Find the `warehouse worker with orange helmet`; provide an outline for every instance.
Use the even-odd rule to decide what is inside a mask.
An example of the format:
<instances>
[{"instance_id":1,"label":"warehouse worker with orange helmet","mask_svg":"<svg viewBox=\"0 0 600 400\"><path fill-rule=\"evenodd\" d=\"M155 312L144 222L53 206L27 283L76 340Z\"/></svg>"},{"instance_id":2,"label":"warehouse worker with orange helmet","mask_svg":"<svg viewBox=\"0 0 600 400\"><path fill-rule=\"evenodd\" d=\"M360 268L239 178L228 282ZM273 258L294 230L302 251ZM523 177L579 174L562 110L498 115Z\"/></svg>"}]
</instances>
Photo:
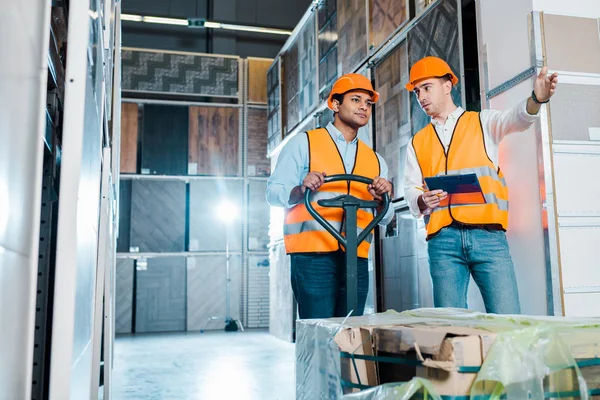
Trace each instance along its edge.
<instances>
[{"instance_id":1,"label":"warehouse worker with orange helmet","mask_svg":"<svg viewBox=\"0 0 600 400\"><path fill-rule=\"evenodd\" d=\"M325 127L298 134L289 141L281 151L274 170L267 183L266 197L270 205L285 208L284 240L287 253L291 255L291 283L301 319L339 317L344 316L346 303L345 294L346 269L345 255L336 239L323 228L308 212L303 201L304 193L307 188L314 192L312 206L331 224L342 232L343 212L342 208L325 208L318 205L316 200L347 194L366 200L381 200L384 193L391 193L392 185L387 179L388 171L385 161L362 141L358 137L358 130L369 122L373 108L379 97L367 78L359 74L347 74L336 80L328 99L328 106L334 113L334 121ZM368 257L371 235L357 248L358 258L357 266L358 308L353 315L363 315L369 285L368 270ZM364 176L374 180L370 185L355 182L350 183L343 181L324 183L324 177L338 174L351 174ZM359 232L373 220L373 213L360 209L357 218ZM393 208L389 207L380 224L388 224L393 217Z\"/></svg>"},{"instance_id":2,"label":"warehouse worker with orange helmet","mask_svg":"<svg viewBox=\"0 0 600 400\"><path fill-rule=\"evenodd\" d=\"M508 192L506 183L498 162L498 147L502 139L509 134L526 130L538 117L541 104L548 102L554 93L558 79L556 72L549 77L545 66L534 80L532 95L508 111L485 110L479 112L467 112L454 104L451 95L452 86L458 84L458 78L444 60L436 57L425 57L412 66L406 89L414 93L424 112L431 117L431 123L416 133L408 147L404 181L405 197L412 213L417 218L424 216L427 229L428 253L436 307L467 308L467 289L471 274L481 292L488 313L515 314L521 313L514 268L505 234L508 222ZM476 173L485 201L479 193L479 202L469 195L449 194L441 190L429 190L425 184L424 177Z\"/></svg>"}]
</instances>

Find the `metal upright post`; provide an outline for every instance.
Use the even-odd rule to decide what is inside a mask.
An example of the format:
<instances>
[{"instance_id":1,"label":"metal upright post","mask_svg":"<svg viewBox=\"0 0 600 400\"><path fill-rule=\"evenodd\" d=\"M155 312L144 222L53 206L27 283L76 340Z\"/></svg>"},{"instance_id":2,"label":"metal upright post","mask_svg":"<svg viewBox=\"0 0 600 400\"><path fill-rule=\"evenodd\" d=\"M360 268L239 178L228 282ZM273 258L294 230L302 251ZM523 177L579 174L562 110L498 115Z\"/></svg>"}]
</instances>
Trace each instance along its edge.
<instances>
[{"instance_id":1,"label":"metal upright post","mask_svg":"<svg viewBox=\"0 0 600 400\"><path fill-rule=\"evenodd\" d=\"M231 317L230 310L230 284L231 280L230 275L230 262L229 243L229 239L230 231L229 224L226 224L226 320Z\"/></svg>"},{"instance_id":2,"label":"metal upright post","mask_svg":"<svg viewBox=\"0 0 600 400\"><path fill-rule=\"evenodd\" d=\"M346 274L346 314L352 312L352 315L356 314L357 308L358 295L357 288L357 218L358 204L354 204L345 206L346 216L345 224L346 242L345 254L346 256L346 265L347 269Z\"/></svg>"}]
</instances>

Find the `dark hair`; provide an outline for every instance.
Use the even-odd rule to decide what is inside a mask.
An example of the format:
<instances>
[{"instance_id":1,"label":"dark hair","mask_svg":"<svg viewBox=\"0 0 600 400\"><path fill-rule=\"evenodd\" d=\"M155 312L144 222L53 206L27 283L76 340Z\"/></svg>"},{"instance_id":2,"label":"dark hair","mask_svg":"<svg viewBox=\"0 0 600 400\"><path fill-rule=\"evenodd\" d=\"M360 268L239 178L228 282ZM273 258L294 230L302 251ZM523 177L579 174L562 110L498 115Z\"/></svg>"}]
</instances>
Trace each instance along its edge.
<instances>
[{"instance_id":1,"label":"dark hair","mask_svg":"<svg viewBox=\"0 0 600 400\"><path fill-rule=\"evenodd\" d=\"M451 74L448 74L444 75L440 77L439 78L443 80L445 84L446 81L448 81L452 82L452 76Z\"/></svg>"},{"instance_id":2,"label":"dark hair","mask_svg":"<svg viewBox=\"0 0 600 400\"><path fill-rule=\"evenodd\" d=\"M332 96L332 100L337 100L341 106L342 102L343 104L343 98L344 100L345 93L343 94L335 94Z\"/></svg>"}]
</instances>

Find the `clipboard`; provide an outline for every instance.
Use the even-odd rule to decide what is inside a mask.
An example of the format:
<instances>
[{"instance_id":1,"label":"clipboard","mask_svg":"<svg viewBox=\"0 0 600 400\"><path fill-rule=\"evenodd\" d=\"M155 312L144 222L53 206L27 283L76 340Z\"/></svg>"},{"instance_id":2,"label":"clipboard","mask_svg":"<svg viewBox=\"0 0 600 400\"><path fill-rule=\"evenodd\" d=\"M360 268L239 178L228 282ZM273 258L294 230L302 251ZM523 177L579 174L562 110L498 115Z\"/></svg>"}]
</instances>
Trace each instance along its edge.
<instances>
[{"instance_id":1,"label":"clipboard","mask_svg":"<svg viewBox=\"0 0 600 400\"><path fill-rule=\"evenodd\" d=\"M450 194L458 194L481 193L483 198L483 193L478 179L475 173L470 174L458 175L449 175L425 178L425 182L429 190L442 190Z\"/></svg>"}]
</instances>

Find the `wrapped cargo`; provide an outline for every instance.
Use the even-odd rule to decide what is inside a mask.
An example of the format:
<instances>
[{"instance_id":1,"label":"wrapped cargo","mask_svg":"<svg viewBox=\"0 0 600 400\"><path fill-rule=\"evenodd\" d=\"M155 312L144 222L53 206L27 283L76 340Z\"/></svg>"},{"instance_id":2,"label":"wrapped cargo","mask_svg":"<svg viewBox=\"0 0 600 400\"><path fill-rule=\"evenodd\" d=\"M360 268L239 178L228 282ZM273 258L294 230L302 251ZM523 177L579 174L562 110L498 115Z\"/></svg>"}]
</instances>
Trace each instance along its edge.
<instances>
[{"instance_id":1,"label":"wrapped cargo","mask_svg":"<svg viewBox=\"0 0 600 400\"><path fill-rule=\"evenodd\" d=\"M385 313L345 319L302 320L297 322L296 373L297 399L339 399L345 394L352 399L383 399L390 390L400 390L399 382L428 382L430 390L421 385L416 392L403 385L403 396L418 394L423 399L423 390L436 397L468 399L471 395L489 399L504 394L509 399L556 397L587 398L591 395L600 395L600 319L583 319L556 317L501 316L455 309L422 309L398 313L391 311Z\"/></svg>"}]
</instances>

